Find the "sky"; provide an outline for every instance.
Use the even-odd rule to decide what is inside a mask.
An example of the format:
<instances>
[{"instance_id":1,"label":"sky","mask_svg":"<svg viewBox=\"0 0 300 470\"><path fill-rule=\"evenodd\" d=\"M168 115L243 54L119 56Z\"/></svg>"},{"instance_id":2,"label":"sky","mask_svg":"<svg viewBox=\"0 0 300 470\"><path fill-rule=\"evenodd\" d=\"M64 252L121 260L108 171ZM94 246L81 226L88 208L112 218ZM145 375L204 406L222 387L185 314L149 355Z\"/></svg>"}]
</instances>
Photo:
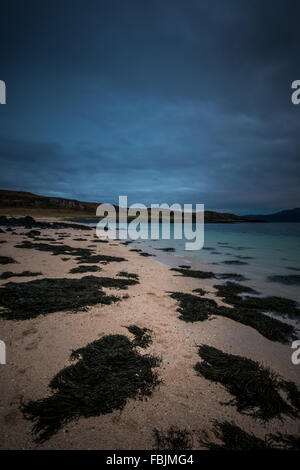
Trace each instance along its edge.
<instances>
[{"instance_id":1,"label":"sky","mask_svg":"<svg viewBox=\"0 0 300 470\"><path fill-rule=\"evenodd\" d=\"M117 203L119 195L128 195L128 203L204 204L206 209L246 214L271 212L300 206L300 105L291 104L292 82L300 78L300 2L289 0L1 0L0 33L0 79L6 81L7 105L0 105L0 188L27 191L43 195L73 198L86 201Z\"/></svg>"}]
</instances>

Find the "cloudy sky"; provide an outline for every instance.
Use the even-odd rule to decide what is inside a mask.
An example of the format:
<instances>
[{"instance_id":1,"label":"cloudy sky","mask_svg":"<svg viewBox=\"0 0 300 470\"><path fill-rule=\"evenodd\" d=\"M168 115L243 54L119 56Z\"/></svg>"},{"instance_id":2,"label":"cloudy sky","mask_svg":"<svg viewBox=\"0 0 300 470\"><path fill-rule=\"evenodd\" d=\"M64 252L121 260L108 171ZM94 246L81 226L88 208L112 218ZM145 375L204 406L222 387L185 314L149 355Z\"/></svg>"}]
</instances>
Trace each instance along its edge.
<instances>
[{"instance_id":1,"label":"cloudy sky","mask_svg":"<svg viewBox=\"0 0 300 470\"><path fill-rule=\"evenodd\" d=\"M0 35L0 78L7 83L7 104L0 107L0 187L97 202L118 202L118 195L128 195L129 203L204 203L206 208L241 213L273 211L300 206L300 107L291 103L291 82L300 78L300 1L271 0L1 0Z\"/></svg>"}]
</instances>

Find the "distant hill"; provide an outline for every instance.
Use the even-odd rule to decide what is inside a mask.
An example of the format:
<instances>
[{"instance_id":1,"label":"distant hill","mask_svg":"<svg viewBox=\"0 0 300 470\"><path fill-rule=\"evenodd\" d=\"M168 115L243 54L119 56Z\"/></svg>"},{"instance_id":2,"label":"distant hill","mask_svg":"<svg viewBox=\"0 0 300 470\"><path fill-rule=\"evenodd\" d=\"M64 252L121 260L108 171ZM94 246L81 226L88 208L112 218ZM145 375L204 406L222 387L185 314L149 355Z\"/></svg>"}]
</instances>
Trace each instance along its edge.
<instances>
[{"instance_id":1,"label":"distant hill","mask_svg":"<svg viewBox=\"0 0 300 470\"><path fill-rule=\"evenodd\" d=\"M0 215L19 216L29 215L39 217L69 217L78 218L96 218L96 208L101 203L79 201L74 199L70 199L37 195L29 192L5 190L0 190ZM228 213L222 213L211 211L205 211L205 222L210 223L223 223L246 222L254 222L253 218L249 218ZM115 206L117 210L118 212L118 206Z\"/></svg>"},{"instance_id":2,"label":"distant hill","mask_svg":"<svg viewBox=\"0 0 300 470\"><path fill-rule=\"evenodd\" d=\"M289 222L300 223L300 208L295 208L293 209L280 211L273 214L261 215L245 215L246 218L254 219L269 222Z\"/></svg>"}]
</instances>

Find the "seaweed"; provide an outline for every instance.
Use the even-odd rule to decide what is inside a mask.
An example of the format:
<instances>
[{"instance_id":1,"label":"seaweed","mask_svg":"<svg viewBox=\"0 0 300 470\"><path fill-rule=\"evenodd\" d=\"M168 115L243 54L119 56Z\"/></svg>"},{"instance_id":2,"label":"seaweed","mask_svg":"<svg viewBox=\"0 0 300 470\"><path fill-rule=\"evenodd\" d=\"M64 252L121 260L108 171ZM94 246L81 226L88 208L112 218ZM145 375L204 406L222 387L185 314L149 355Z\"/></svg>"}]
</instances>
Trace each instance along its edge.
<instances>
[{"instance_id":1,"label":"seaweed","mask_svg":"<svg viewBox=\"0 0 300 470\"><path fill-rule=\"evenodd\" d=\"M138 280L138 275L133 273L129 273L122 271L118 273L117 276L125 277L130 279L134 279Z\"/></svg>"},{"instance_id":2,"label":"seaweed","mask_svg":"<svg viewBox=\"0 0 300 470\"><path fill-rule=\"evenodd\" d=\"M246 296L241 297L239 294L246 293L257 293L249 287L233 282L228 282L223 285L216 285L217 295L223 298L225 302L240 308L248 310L254 309L260 311L272 311L283 314L287 314L293 316L300 316L300 311L297 306L297 302L285 298L273 296L268 297Z\"/></svg>"},{"instance_id":3,"label":"seaweed","mask_svg":"<svg viewBox=\"0 0 300 470\"><path fill-rule=\"evenodd\" d=\"M20 283L9 282L0 288L0 306L5 307L1 312L0 317L13 320L23 320L60 311L67 311L76 312L85 310L89 306L99 304L110 304L119 300L119 297L105 294L102 288L108 288L127 289L128 286L136 284L138 281L131 279L116 279L105 277L96 277L91 275L79 279L55 278L51 279L47 278Z\"/></svg>"},{"instance_id":4,"label":"seaweed","mask_svg":"<svg viewBox=\"0 0 300 470\"><path fill-rule=\"evenodd\" d=\"M174 252L176 251L175 248L171 247L167 247L165 248L158 248L156 249L162 251L167 252Z\"/></svg>"},{"instance_id":5,"label":"seaweed","mask_svg":"<svg viewBox=\"0 0 300 470\"><path fill-rule=\"evenodd\" d=\"M194 289L193 292L194 292L201 296L205 295L207 293L204 289L200 288L196 288L198 289Z\"/></svg>"},{"instance_id":6,"label":"seaweed","mask_svg":"<svg viewBox=\"0 0 300 470\"><path fill-rule=\"evenodd\" d=\"M185 269L177 268L171 268L171 271L178 272L184 276L187 277L191 277L203 279L214 278L215 276L213 272L202 271L196 270Z\"/></svg>"},{"instance_id":7,"label":"seaweed","mask_svg":"<svg viewBox=\"0 0 300 470\"><path fill-rule=\"evenodd\" d=\"M179 302L179 308L176 310L182 314L178 318L187 322L204 321L211 318L212 315L222 316L251 327L255 329L261 334L272 341L278 341L285 343L296 338L295 329L293 326L271 317L263 314L263 313L253 309L242 309L237 307L233 308L218 305L213 299L204 298L191 294L177 292L173 292L170 296ZM251 291L251 288L245 287ZM197 293L197 290L192 291Z\"/></svg>"},{"instance_id":8,"label":"seaweed","mask_svg":"<svg viewBox=\"0 0 300 470\"><path fill-rule=\"evenodd\" d=\"M239 412L248 414L254 417L267 421L276 417L280 418L285 415L295 418L299 415L300 410L299 401L300 393L295 384L291 382L284 381L271 370L265 367L261 364L250 359L236 355L226 353L211 346L205 345L198 346L198 354L202 358L202 362L198 362L194 368L198 374L209 380L222 384L226 389L235 399L226 404L235 404ZM287 392L287 400L285 401L280 394L280 390ZM293 393L293 401L289 393L289 387L294 388Z\"/></svg>"},{"instance_id":9,"label":"seaweed","mask_svg":"<svg viewBox=\"0 0 300 470\"><path fill-rule=\"evenodd\" d=\"M95 255L93 250L85 248L72 247L68 245L53 245L41 243L34 243L26 240L19 245L15 245L16 248L35 249L41 251L51 252L54 255L65 255L76 256L76 260L82 263L99 263L106 264L112 262L119 262L126 261L125 258L103 255L99 254Z\"/></svg>"},{"instance_id":10,"label":"seaweed","mask_svg":"<svg viewBox=\"0 0 300 470\"><path fill-rule=\"evenodd\" d=\"M63 244L64 245L52 245L44 243L33 243L27 239L20 244L14 246L17 248L28 249L34 249L40 251L51 252L54 256L61 255L65 255L80 256L82 257L91 255L93 251L86 248L71 247L71 246Z\"/></svg>"},{"instance_id":11,"label":"seaweed","mask_svg":"<svg viewBox=\"0 0 300 470\"><path fill-rule=\"evenodd\" d=\"M13 277L32 277L42 275L42 273L40 272L36 272L24 271L20 273L14 273L9 271L5 271L7 272L4 272L0 275L0 279L7 279Z\"/></svg>"},{"instance_id":12,"label":"seaweed","mask_svg":"<svg viewBox=\"0 0 300 470\"><path fill-rule=\"evenodd\" d=\"M152 355L141 355L136 349L135 345L125 335L108 335L72 352L70 359L78 362L61 370L51 381L49 385L52 391L51 395L39 400L22 403L20 408L25 418L34 422L32 430L37 442L42 442L48 439L56 433L66 424L81 417L86 418L110 413L116 410L122 410L129 399L141 399L150 397L154 389L160 382L157 373L152 369L159 366L160 360Z\"/></svg>"},{"instance_id":13,"label":"seaweed","mask_svg":"<svg viewBox=\"0 0 300 470\"><path fill-rule=\"evenodd\" d=\"M225 260L221 262L224 264L231 265L246 265L249 263L239 260Z\"/></svg>"},{"instance_id":14,"label":"seaweed","mask_svg":"<svg viewBox=\"0 0 300 470\"><path fill-rule=\"evenodd\" d=\"M272 282L276 282L289 285L300 285L300 275L271 275L273 276L268 276L268 278L267 279Z\"/></svg>"},{"instance_id":15,"label":"seaweed","mask_svg":"<svg viewBox=\"0 0 300 470\"><path fill-rule=\"evenodd\" d=\"M179 303L179 308L176 310L181 314L178 318L186 322L190 322L203 321L207 320L211 315L215 313L218 307L215 301L211 299L201 298L192 294L177 292L170 293L170 297L178 301Z\"/></svg>"},{"instance_id":16,"label":"seaweed","mask_svg":"<svg viewBox=\"0 0 300 470\"><path fill-rule=\"evenodd\" d=\"M80 265L80 266L73 268L68 272L72 273L80 273L93 272L97 272L101 271L101 268L99 266L95 265L90 265L86 266L84 265Z\"/></svg>"},{"instance_id":17,"label":"seaweed","mask_svg":"<svg viewBox=\"0 0 300 470\"><path fill-rule=\"evenodd\" d=\"M17 218L11 217L13 218L8 218L5 216L0 216L0 225L8 227L7 231L11 231L10 227L17 227L22 226L26 228L34 228L32 227L43 229L60 229L64 228L66 229L70 228L78 230L84 230L89 231L94 229L87 225L71 223L55 222L37 221L32 217L28 216Z\"/></svg>"},{"instance_id":18,"label":"seaweed","mask_svg":"<svg viewBox=\"0 0 300 470\"><path fill-rule=\"evenodd\" d=\"M155 442L153 448L157 450L188 450L192 449L193 445L193 439L191 433L186 429L182 429L172 426L165 432L161 431L156 428L153 429L153 435Z\"/></svg>"},{"instance_id":19,"label":"seaweed","mask_svg":"<svg viewBox=\"0 0 300 470\"><path fill-rule=\"evenodd\" d=\"M185 269L189 269L192 267L189 265L180 265L177 267Z\"/></svg>"},{"instance_id":20,"label":"seaweed","mask_svg":"<svg viewBox=\"0 0 300 470\"><path fill-rule=\"evenodd\" d=\"M126 327L130 333L134 335L136 337L135 338L132 343L134 346L138 346L142 348L147 348L151 343L152 345L152 335L151 337L152 330L151 330L147 328L139 328L139 327L135 325L131 325L128 327Z\"/></svg>"},{"instance_id":21,"label":"seaweed","mask_svg":"<svg viewBox=\"0 0 300 470\"><path fill-rule=\"evenodd\" d=\"M144 252L140 252L139 255L145 257L151 257L156 255Z\"/></svg>"},{"instance_id":22,"label":"seaweed","mask_svg":"<svg viewBox=\"0 0 300 470\"><path fill-rule=\"evenodd\" d=\"M245 431L236 425L232 422L225 421L223 423L215 421L215 425L213 430L215 437L219 440L223 442L221 443L212 442L212 441L208 439L206 432L204 433L203 437L199 437L199 443L209 450L262 450L271 449L267 441L256 437L253 433L249 433Z\"/></svg>"},{"instance_id":23,"label":"seaweed","mask_svg":"<svg viewBox=\"0 0 300 470\"><path fill-rule=\"evenodd\" d=\"M213 431L216 438L222 442L219 444L211 441L206 437L199 438L199 442L206 448L210 450L240 450L244 451L255 450L269 450L273 449L282 450L300 450L300 439L299 435L291 435L293 434L283 435L282 433L268 434L262 439L256 436L252 433L249 433L242 429L233 422L227 422L229 421L222 422L214 421L214 427Z\"/></svg>"},{"instance_id":24,"label":"seaweed","mask_svg":"<svg viewBox=\"0 0 300 470\"><path fill-rule=\"evenodd\" d=\"M0 264L4 265L5 264L9 264L16 263L16 262L13 258L6 256L0 256Z\"/></svg>"},{"instance_id":25,"label":"seaweed","mask_svg":"<svg viewBox=\"0 0 300 470\"><path fill-rule=\"evenodd\" d=\"M247 280L246 277L240 274L234 273L219 273L221 274L216 274L215 277L216 279L220 279L225 280L229 279L242 282Z\"/></svg>"},{"instance_id":26,"label":"seaweed","mask_svg":"<svg viewBox=\"0 0 300 470\"><path fill-rule=\"evenodd\" d=\"M126 261L126 259L122 257L111 256L107 255L95 254L88 254L86 255L79 255L81 256L75 258L78 262L83 263L91 264L96 263L107 264L111 262L121 262Z\"/></svg>"}]
</instances>

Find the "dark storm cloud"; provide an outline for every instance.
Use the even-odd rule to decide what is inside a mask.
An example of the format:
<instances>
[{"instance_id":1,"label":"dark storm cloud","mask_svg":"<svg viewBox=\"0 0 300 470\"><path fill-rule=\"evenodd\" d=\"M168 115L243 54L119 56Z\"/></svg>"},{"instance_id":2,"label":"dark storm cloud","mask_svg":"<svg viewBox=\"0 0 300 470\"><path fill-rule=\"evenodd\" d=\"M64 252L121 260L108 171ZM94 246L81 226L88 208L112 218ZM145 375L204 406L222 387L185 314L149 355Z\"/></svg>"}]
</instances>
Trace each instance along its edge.
<instances>
[{"instance_id":1,"label":"dark storm cloud","mask_svg":"<svg viewBox=\"0 0 300 470\"><path fill-rule=\"evenodd\" d=\"M270 210L299 205L299 130L300 108L291 104L291 81L300 78L298 21L300 8L295 1L188 1L56 1L5 2L0 33L2 76L7 85L7 105L0 107L0 187L24 189L45 194L116 203L119 194L127 194L130 202L205 203L208 208L239 211Z\"/></svg>"}]
</instances>

